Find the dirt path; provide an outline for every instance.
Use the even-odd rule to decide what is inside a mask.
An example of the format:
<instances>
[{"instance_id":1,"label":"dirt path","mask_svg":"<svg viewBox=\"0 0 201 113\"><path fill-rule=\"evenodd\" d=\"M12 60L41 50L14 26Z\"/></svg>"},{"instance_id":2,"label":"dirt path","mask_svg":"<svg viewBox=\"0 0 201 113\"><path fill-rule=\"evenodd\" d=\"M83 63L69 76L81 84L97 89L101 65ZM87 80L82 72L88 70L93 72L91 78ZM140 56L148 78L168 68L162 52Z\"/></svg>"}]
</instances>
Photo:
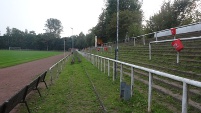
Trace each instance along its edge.
<instances>
[{"instance_id":1,"label":"dirt path","mask_svg":"<svg viewBox=\"0 0 201 113\"><path fill-rule=\"evenodd\" d=\"M5 101L11 97L18 91L26 85L30 83L35 77L48 69L55 63L64 57L62 53L61 55L59 55L43 59L30 62L14 66L6 68L0 69L0 105Z\"/></svg>"}]
</instances>

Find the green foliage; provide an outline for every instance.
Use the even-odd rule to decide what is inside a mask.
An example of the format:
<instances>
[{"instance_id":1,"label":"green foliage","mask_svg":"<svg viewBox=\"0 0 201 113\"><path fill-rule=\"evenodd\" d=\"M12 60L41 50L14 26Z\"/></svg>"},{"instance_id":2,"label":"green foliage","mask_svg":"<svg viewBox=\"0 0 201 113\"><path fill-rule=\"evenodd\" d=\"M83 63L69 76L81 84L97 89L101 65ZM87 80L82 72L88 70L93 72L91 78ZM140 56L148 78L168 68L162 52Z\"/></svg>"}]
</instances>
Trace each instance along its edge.
<instances>
[{"instance_id":1,"label":"green foliage","mask_svg":"<svg viewBox=\"0 0 201 113\"><path fill-rule=\"evenodd\" d=\"M45 29L47 34L48 33L55 35L54 36L54 37L59 38L60 37L60 33L63 31L63 27L61 21L57 19L51 18L49 20L48 18L45 25L46 29Z\"/></svg>"},{"instance_id":2,"label":"green foliage","mask_svg":"<svg viewBox=\"0 0 201 113\"><path fill-rule=\"evenodd\" d=\"M141 6L141 3L137 0L120 0L119 3L119 11L120 9L119 18L119 39L122 40L124 39L128 31L129 36L133 35L134 33L137 34L141 34L137 31L134 31L133 33L133 28L137 26L136 25L141 29L142 15L142 11L140 10ZM110 41L114 41L116 38L116 30L117 16L116 18L117 12L117 1L115 0L108 0L106 4L106 8L99 17L99 21L98 23L93 30L94 34L97 36L102 38L104 42Z\"/></svg>"},{"instance_id":3,"label":"green foliage","mask_svg":"<svg viewBox=\"0 0 201 113\"><path fill-rule=\"evenodd\" d=\"M196 21L200 19L194 18L192 18L194 14L193 15L193 10L196 9L196 1L199 1L197 0L191 0L193 1L185 0L175 0L172 4L170 1L166 2L163 3L159 12L155 14L151 17L150 18L147 22L146 29L145 28L146 33L151 32L162 30L166 29L183 25L191 23Z\"/></svg>"}]
</instances>

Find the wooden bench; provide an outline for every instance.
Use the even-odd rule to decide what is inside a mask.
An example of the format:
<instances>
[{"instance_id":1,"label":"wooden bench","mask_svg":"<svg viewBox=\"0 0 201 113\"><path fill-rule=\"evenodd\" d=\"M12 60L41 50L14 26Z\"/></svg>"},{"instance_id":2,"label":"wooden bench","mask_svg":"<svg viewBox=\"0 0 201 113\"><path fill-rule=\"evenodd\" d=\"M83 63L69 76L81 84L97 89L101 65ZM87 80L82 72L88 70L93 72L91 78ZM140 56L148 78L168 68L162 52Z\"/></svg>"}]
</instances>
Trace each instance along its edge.
<instances>
[{"instance_id":1,"label":"wooden bench","mask_svg":"<svg viewBox=\"0 0 201 113\"><path fill-rule=\"evenodd\" d=\"M46 78L47 71L46 71L40 75L39 83L40 82L44 82L45 85L48 90L48 87L45 81L45 76Z\"/></svg>"},{"instance_id":2,"label":"wooden bench","mask_svg":"<svg viewBox=\"0 0 201 113\"><path fill-rule=\"evenodd\" d=\"M28 86L27 86L22 89L16 94L8 100L5 102L5 106L4 111L3 113L8 113L16 106L20 103L24 103L26 106L29 113L30 113L30 112L29 108L25 99L27 92Z\"/></svg>"},{"instance_id":3,"label":"wooden bench","mask_svg":"<svg viewBox=\"0 0 201 113\"><path fill-rule=\"evenodd\" d=\"M27 94L27 95L33 90L37 90L41 98L41 94L38 88L39 80L40 80L40 76L34 80L28 85Z\"/></svg>"},{"instance_id":4,"label":"wooden bench","mask_svg":"<svg viewBox=\"0 0 201 113\"><path fill-rule=\"evenodd\" d=\"M4 102L1 106L0 104L0 113L4 113L5 111L5 104Z\"/></svg>"}]
</instances>

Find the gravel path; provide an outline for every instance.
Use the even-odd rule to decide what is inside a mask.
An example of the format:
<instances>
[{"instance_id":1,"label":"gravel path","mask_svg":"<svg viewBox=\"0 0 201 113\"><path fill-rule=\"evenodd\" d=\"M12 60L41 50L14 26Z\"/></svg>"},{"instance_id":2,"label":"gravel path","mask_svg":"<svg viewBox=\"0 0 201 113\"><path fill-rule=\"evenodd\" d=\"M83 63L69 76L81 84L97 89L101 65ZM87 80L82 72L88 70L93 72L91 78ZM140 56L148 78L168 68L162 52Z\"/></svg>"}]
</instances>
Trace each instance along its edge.
<instances>
[{"instance_id":1,"label":"gravel path","mask_svg":"<svg viewBox=\"0 0 201 113\"><path fill-rule=\"evenodd\" d=\"M63 54L59 55L58 55L43 59L30 62L14 66L6 68L0 69L0 105L5 101L7 100L14 95L18 91L26 85L28 84L38 75L45 71L55 63L61 59L63 58Z\"/></svg>"}]
</instances>

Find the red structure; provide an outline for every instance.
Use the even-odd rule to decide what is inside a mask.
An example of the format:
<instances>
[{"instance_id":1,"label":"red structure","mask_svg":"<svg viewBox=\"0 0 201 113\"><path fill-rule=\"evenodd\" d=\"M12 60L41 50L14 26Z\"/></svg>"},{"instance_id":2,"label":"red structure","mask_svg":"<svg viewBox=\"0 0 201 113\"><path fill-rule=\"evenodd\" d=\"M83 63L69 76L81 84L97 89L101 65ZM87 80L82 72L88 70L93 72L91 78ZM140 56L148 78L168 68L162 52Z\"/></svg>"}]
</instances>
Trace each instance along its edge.
<instances>
[{"instance_id":1,"label":"red structure","mask_svg":"<svg viewBox=\"0 0 201 113\"><path fill-rule=\"evenodd\" d=\"M174 40L172 43L172 46L179 52L184 48L182 43L180 39L176 39L178 40Z\"/></svg>"}]
</instances>

